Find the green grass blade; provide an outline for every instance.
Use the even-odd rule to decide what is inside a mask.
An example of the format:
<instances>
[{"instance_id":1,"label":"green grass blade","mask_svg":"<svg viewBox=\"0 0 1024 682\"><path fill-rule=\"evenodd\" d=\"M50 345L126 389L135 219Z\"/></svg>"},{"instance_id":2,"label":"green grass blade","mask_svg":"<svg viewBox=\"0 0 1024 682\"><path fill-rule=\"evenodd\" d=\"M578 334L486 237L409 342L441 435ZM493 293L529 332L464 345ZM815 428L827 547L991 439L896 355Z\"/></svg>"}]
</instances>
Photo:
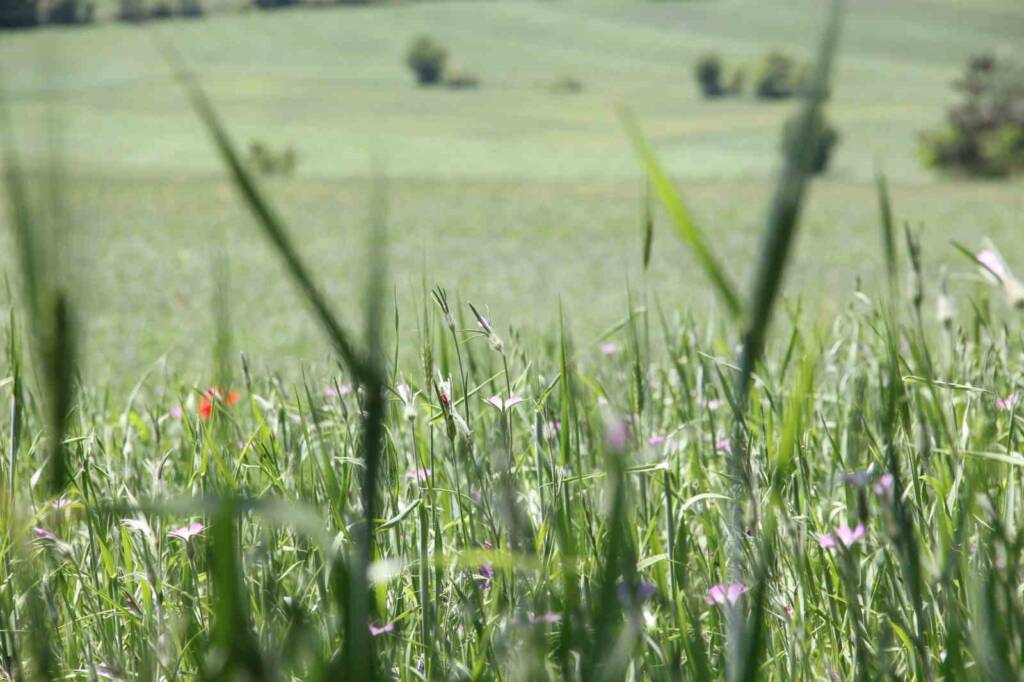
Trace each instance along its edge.
<instances>
[{"instance_id":1,"label":"green grass blade","mask_svg":"<svg viewBox=\"0 0 1024 682\"><path fill-rule=\"evenodd\" d=\"M743 314L743 307L735 287L726 272L712 252L684 202L661 165L632 112L624 107L619 110L620 118L651 184L653 191L667 212L678 234L692 251L728 310L735 318Z\"/></svg>"}]
</instances>

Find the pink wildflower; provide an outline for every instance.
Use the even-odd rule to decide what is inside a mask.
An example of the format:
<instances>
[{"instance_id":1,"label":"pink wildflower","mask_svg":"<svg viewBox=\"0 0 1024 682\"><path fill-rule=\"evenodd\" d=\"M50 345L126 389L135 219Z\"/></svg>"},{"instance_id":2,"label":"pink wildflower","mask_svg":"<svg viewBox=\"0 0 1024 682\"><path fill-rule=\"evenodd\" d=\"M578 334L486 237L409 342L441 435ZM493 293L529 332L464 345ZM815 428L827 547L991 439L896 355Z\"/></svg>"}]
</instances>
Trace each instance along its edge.
<instances>
[{"instance_id":1,"label":"pink wildflower","mask_svg":"<svg viewBox=\"0 0 1024 682\"><path fill-rule=\"evenodd\" d=\"M375 637L387 633L393 632L395 628L394 623L388 622L378 627L371 623L368 625L370 634Z\"/></svg>"},{"instance_id":2,"label":"pink wildflower","mask_svg":"<svg viewBox=\"0 0 1024 682\"><path fill-rule=\"evenodd\" d=\"M719 584L713 586L707 591L706 602L709 604L735 604L748 589L743 583L734 583L729 585Z\"/></svg>"},{"instance_id":3,"label":"pink wildflower","mask_svg":"<svg viewBox=\"0 0 1024 682\"><path fill-rule=\"evenodd\" d=\"M657 434L652 434L648 439L648 443L653 446L656 446L664 443L666 439L664 436Z\"/></svg>"},{"instance_id":4,"label":"pink wildflower","mask_svg":"<svg viewBox=\"0 0 1024 682\"><path fill-rule=\"evenodd\" d=\"M1005 411L1011 411L1019 400L1019 394L1011 394L1003 398L997 398L995 401L995 406L999 409Z\"/></svg>"},{"instance_id":5,"label":"pink wildflower","mask_svg":"<svg viewBox=\"0 0 1024 682\"><path fill-rule=\"evenodd\" d=\"M206 528L202 523L196 522L172 530L168 532L168 537L177 538L185 542L190 541L192 537L202 534Z\"/></svg>"},{"instance_id":6,"label":"pink wildflower","mask_svg":"<svg viewBox=\"0 0 1024 682\"><path fill-rule=\"evenodd\" d=\"M410 480L416 482L423 482L428 479L431 473L431 469L425 468L420 468L406 472L405 477Z\"/></svg>"},{"instance_id":7,"label":"pink wildflower","mask_svg":"<svg viewBox=\"0 0 1024 682\"><path fill-rule=\"evenodd\" d=\"M609 356L616 354L620 351L620 345L614 342L604 342L599 345L599 349L602 354Z\"/></svg>"},{"instance_id":8,"label":"pink wildflower","mask_svg":"<svg viewBox=\"0 0 1024 682\"><path fill-rule=\"evenodd\" d=\"M512 407L524 401L523 397L512 395L506 399L503 399L499 394L485 399L486 402L501 411L507 411Z\"/></svg>"}]
</instances>

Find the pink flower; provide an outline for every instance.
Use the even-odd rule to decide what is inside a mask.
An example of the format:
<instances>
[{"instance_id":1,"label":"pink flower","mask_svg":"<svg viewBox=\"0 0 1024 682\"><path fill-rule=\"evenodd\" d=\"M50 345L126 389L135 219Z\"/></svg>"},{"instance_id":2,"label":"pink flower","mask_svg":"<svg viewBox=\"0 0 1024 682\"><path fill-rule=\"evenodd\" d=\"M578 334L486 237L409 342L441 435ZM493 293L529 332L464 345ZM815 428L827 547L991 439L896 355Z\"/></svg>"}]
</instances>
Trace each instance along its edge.
<instances>
[{"instance_id":1,"label":"pink flower","mask_svg":"<svg viewBox=\"0 0 1024 682\"><path fill-rule=\"evenodd\" d=\"M887 494L892 490L894 483L894 476L890 473L885 473L877 480L873 487L875 494L881 496Z\"/></svg>"},{"instance_id":2,"label":"pink flower","mask_svg":"<svg viewBox=\"0 0 1024 682\"><path fill-rule=\"evenodd\" d=\"M419 482L423 482L427 480L431 473L431 469L421 468L406 472L405 477L412 481Z\"/></svg>"},{"instance_id":3,"label":"pink flower","mask_svg":"<svg viewBox=\"0 0 1024 682\"><path fill-rule=\"evenodd\" d=\"M177 538L186 542L190 541L192 537L202 534L205 530L205 526L201 523L195 522L172 530L168 532L168 537Z\"/></svg>"},{"instance_id":4,"label":"pink flower","mask_svg":"<svg viewBox=\"0 0 1024 682\"><path fill-rule=\"evenodd\" d=\"M351 393L352 392L352 388L350 384L342 384L336 387L334 386L328 386L323 389L323 396L329 398L342 397Z\"/></svg>"},{"instance_id":5,"label":"pink flower","mask_svg":"<svg viewBox=\"0 0 1024 682\"><path fill-rule=\"evenodd\" d=\"M710 411L715 411L719 408L721 404L719 400L715 399L710 399L705 404L706 409Z\"/></svg>"},{"instance_id":6,"label":"pink flower","mask_svg":"<svg viewBox=\"0 0 1024 682\"><path fill-rule=\"evenodd\" d=\"M795 614L794 610L792 606L788 604L783 606L783 611L785 615L788 620L793 620Z\"/></svg>"},{"instance_id":7,"label":"pink flower","mask_svg":"<svg viewBox=\"0 0 1024 682\"><path fill-rule=\"evenodd\" d=\"M1006 411L1011 411L1019 400L1019 394L1011 394L1003 398L997 398L995 401L995 405L998 409Z\"/></svg>"},{"instance_id":8,"label":"pink flower","mask_svg":"<svg viewBox=\"0 0 1024 682\"><path fill-rule=\"evenodd\" d=\"M61 510L71 506L73 503L72 499L62 497L57 499L52 502L52 508L55 510Z\"/></svg>"},{"instance_id":9,"label":"pink flower","mask_svg":"<svg viewBox=\"0 0 1024 682\"><path fill-rule=\"evenodd\" d=\"M612 450L621 452L625 450L628 443L630 432L629 426L626 420L619 418L612 418L605 421L605 441L608 448Z\"/></svg>"},{"instance_id":10,"label":"pink flower","mask_svg":"<svg viewBox=\"0 0 1024 682\"><path fill-rule=\"evenodd\" d=\"M1007 274L1005 265L1001 257L994 251L990 249L983 249L977 253L975 257L981 264L985 266L982 270L982 274L988 279L993 279L993 275L1001 280L1006 278Z\"/></svg>"},{"instance_id":11,"label":"pink flower","mask_svg":"<svg viewBox=\"0 0 1024 682\"><path fill-rule=\"evenodd\" d=\"M46 540L57 541L57 536L53 532L47 529L40 527L33 527L33 533L37 538Z\"/></svg>"},{"instance_id":12,"label":"pink flower","mask_svg":"<svg viewBox=\"0 0 1024 682\"><path fill-rule=\"evenodd\" d=\"M823 549L828 549L836 547L836 541L832 534L828 533L818 535L818 540L819 546Z\"/></svg>"},{"instance_id":13,"label":"pink flower","mask_svg":"<svg viewBox=\"0 0 1024 682\"><path fill-rule=\"evenodd\" d=\"M553 612L547 612L542 614L532 615L528 619L531 624L551 624L560 622L561 618L560 614Z\"/></svg>"},{"instance_id":14,"label":"pink flower","mask_svg":"<svg viewBox=\"0 0 1024 682\"><path fill-rule=\"evenodd\" d=\"M659 445L665 442L665 437L658 434L653 434L648 439L648 443L653 446Z\"/></svg>"},{"instance_id":15,"label":"pink flower","mask_svg":"<svg viewBox=\"0 0 1024 682\"><path fill-rule=\"evenodd\" d=\"M181 405L174 405L170 410L169 414L172 418L180 420L182 417L183 411Z\"/></svg>"},{"instance_id":16,"label":"pink flower","mask_svg":"<svg viewBox=\"0 0 1024 682\"><path fill-rule=\"evenodd\" d=\"M866 531L864 525L859 523L852 529L847 526L842 526L835 529L835 534L839 541L846 547L850 547L864 537Z\"/></svg>"},{"instance_id":17,"label":"pink flower","mask_svg":"<svg viewBox=\"0 0 1024 682\"><path fill-rule=\"evenodd\" d=\"M731 441L729 438L722 438L716 441L716 451L729 452L732 450Z\"/></svg>"},{"instance_id":18,"label":"pink flower","mask_svg":"<svg viewBox=\"0 0 1024 682\"><path fill-rule=\"evenodd\" d=\"M709 604L735 604L743 594L748 591L748 587L741 583L734 583L729 585L719 584L713 586L707 591L706 602Z\"/></svg>"},{"instance_id":19,"label":"pink flower","mask_svg":"<svg viewBox=\"0 0 1024 682\"><path fill-rule=\"evenodd\" d=\"M613 342L604 342L599 345L599 349L602 354L609 356L616 354L620 351L620 347L617 343Z\"/></svg>"},{"instance_id":20,"label":"pink flower","mask_svg":"<svg viewBox=\"0 0 1024 682\"><path fill-rule=\"evenodd\" d=\"M370 634L375 637L387 633L393 632L395 628L394 623L388 622L378 627L371 623L368 625Z\"/></svg>"},{"instance_id":21,"label":"pink flower","mask_svg":"<svg viewBox=\"0 0 1024 682\"><path fill-rule=\"evenodd\" d=\"M523 397L512 395L506 399L503 399L499 394L485 399L486 402L501 411L507 411L512 407L524 401Z\"/></svg>"}]
</instances>

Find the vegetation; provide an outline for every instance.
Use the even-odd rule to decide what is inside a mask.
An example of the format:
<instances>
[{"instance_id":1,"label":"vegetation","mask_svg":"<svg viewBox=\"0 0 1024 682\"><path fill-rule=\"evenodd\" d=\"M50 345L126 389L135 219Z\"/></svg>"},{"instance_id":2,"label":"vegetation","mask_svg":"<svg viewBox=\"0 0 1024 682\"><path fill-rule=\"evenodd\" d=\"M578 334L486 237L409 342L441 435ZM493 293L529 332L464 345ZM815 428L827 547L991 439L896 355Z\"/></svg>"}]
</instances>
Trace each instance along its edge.
<instances>
[{"instance_id":1,"label":"vegetation","mask_svg":"<svg viewBox=\"0 0 1024 682\"><path fill-rule=\"evenodd\" d=\"M754 91L757 97L764 99L782 99L791 97L798 93L802 84L803 73L794 60L786 54L776 51L772 51L765 55L758 66L754 78Z\"/></svg>"},{"instance_id":2,"label":"vegetation","mask_svg":"<svg viewBox=\"0 0 1024 682\"><path fill-rule=\"evenodd\" d=\"M37 25L39 18L38 8L36 0L0 0L0 28L25 28Z\"/></svg>"},{"instance_id":3,"label":"vegetation","mask_svg":"<svg viewBox=\"0 0 1024 682\"><path fill-rule=\"evenodd\" d=\"M812 169L815 174L824 173L828 168L835 146L840 142L840 135L838 130L822 116L815 121L815 134L814 151L812 161ZM798 127L798 118L790 118L784 127L782 138L782 148L786 149L791 144Z\"/></svg>"},{"instance_id":4,"label":"vegetation","mask_svg":"<svg viewBox=\"0 0 1024 682\"><path fill-rule=\"evenodd\" d=\"M406 64L415 74L417 81L420 85L432 85L441 81L444 74L444 70L448 51L429 36L421 35L414 39L406 54Z\"/></svg>"},{"instance_id":5,"label":"vegetation","mask_svg":"<svg viewBox=\"0 0 1024 682\"><path fill-rule=\"evenodd\" d=\"M961 93L962 101L949 110L947 128L923 134L921 143L922 153L927 164L935 167L982 176L1004 176L1024 171L1024 67L987 55L973 57L968 63L964 77L955 84L955 89Z\"/></svg>"},{"instance_id":6,"label":"vegetation","mask_svg":"<svg viewBox=\"0 0 1024 682\"><path fill-rule=\"evenodd\" d=\"M726 89L723 83L723 68L720 56L715 53L709 53L700 57L695 66L695 75L702 95L709 98L718 97L726 93Z\"/></svg>"}]
</instances>

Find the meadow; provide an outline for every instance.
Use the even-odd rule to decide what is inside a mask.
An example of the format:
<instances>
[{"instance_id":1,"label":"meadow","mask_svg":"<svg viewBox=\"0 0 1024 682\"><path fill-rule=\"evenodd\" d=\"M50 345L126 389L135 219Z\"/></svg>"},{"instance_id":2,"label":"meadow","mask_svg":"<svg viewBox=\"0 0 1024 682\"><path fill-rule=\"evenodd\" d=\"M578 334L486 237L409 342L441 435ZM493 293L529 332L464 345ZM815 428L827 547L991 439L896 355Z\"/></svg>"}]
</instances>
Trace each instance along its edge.
<instances>
[{"instance_id":1,"label":"meadow","mask_svg":"<svg viewBox=\"0 0 1024 682\"><path fill-rule=\"evenodd\" d=\"M853 2L831 21L796 0L772 11L754 3L612 4L440 3L222 16L154 29L178 46L159 58L146 31L119 26L17 35L0 43L11 116L2 122L10 305L1 386L9 419L0 425L0 680L563 680L1018 679L1024 650L1021 592L1022 285L1016 278L1021 184L931 178L913 162L913 133L939 111L956 64L975 49L1009 45L1024 15L1006 2ZM708 45L756 54L767 26L775 39L798 41L816 68L808 95L787 105L699 102L684 64ZM487 49L495 71L479 92L417 92L392 54L424 24L464 54ZM261 180L243 158L246 140L290 137L302 154L296 178ZM810 170L816 116L825 105L842 123L844 142L833 172L813 181ZM543 91L555 56L588 84L580 95ZM318 39L345 43L343 77L318 61L328 51ZM795 109L796 134L781 151L777 127ZM644 213L645 186L664 211ZM277 52L266 35L296 42ZM9 59L41 68L8 71ZM618 95L633 113L614 114ZM664 87L678 71L679 93Z\"/></svg>"},{"instance_id":2,"label":"meadow","mask_svg":"<svg viewBox=\"0 0 1024 682\"><path fill-rule=\"evenodd\" d=\"M197 380L209 368L209 355L192 347L212 334L210 244L229 241L237 341L261 367L293 373L326 355L288 287L276 279L273 256L253 234L214 155L154 42L169 37L202 80L238 144L292 145L300 157L296 175L266 184L335 303L358 316L367 213L366 188L375 163L389 179L391 262L400 302L409 307L424 277L484 306L535 339L550 336L560 299L573 304L572 323L581 335L594 337L623 315L627 280L640 287L642 275L632 254L639 251L643 176L614 112L618 103L629 103L683 192L699 222L730 255L727 270L746 283L779 159L779 129L794 105L743 98L708 102L700 98L692 79L692 62L706 50L717 50L729 64L751 63L773 47L809 58L822 15L816 2L615 3L415 3L348 9L298 9L280 12L213 12L205 20L4 34L0 61L23 156L42 159L49 147L48 120L57 119L73 217L88 377L126 389L165 354ZM965 57L983 50L1019 54L1024 18L1014 2L869 1L850 4L831 112L843 136L830 171L815 187L788 292L824 314L835 314L860 277L867 287L880 278L873 180L876 164L884 167L903 218L923 227L930 264L955 262L949 242L988 235L1012 251L1023 201L1020 182L982 183L943 178L920 167L915 154L917 134L941 121ZM716 317L687 252L672 241L659 215L653 261L646 286L667 303ZM407 43L420 32L432 33L450 49L452 61L481 76L481 89L457 92L416 88L401 59ZM583 82L582 93L553 93L548 86L563 74Z\"/></svg>"}]
</instances>

